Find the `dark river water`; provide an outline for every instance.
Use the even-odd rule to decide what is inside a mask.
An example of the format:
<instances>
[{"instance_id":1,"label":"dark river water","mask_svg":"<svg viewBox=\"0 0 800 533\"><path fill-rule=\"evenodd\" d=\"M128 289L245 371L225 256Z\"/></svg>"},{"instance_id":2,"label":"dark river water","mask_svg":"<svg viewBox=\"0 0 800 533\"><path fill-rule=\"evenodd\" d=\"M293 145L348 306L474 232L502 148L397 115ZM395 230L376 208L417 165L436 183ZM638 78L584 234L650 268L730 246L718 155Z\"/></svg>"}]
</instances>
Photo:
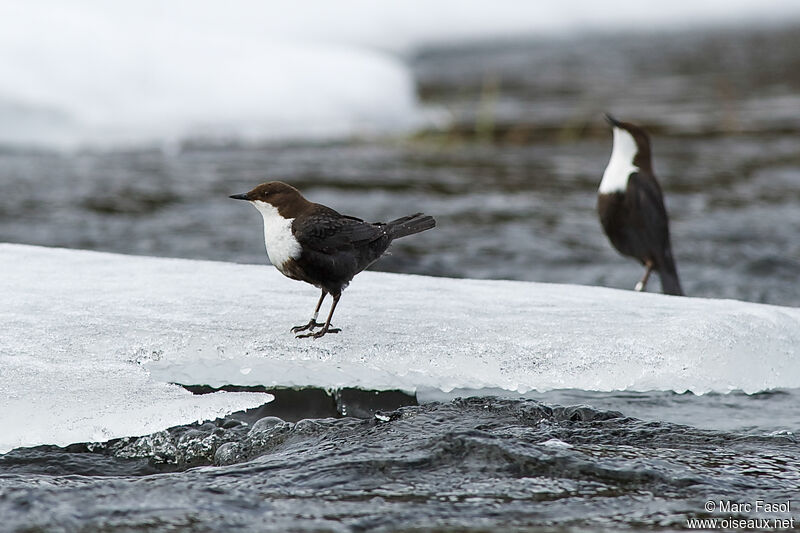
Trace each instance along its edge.
<instances>
[{"instance_id":1,"label":"dark river water","mask_svg":"<svg viewBox=\"0 0 800 533\"><path fill-rule=\"evenodd\" d=\"M788 430L762 431L776 422L758 414L761 405L791 406L781 423L800 430L797 391L775 392L700 399L685 395L560 392L552 396L616 404L637 412L637 404L651 404L659 417L677 412L687 415L750 410L749 426L723 431L629 417L621 412L579 405L563 407L526 400L472 398L380 411L371 417L308 418L292 423L303 412L282 413L284 418L241 414L200 425L176 428L146 437L97 444L19 449L0 457L0 514L8 531L138 531L142 530L255 531L329 530L338 531L402 530L483 531L518 529L542 531L685 530L689 519L737 519L800 520L797 497L800 484L800 453L796 436ZM790 503L788 511L755 511L756 502ZM750 512L716 512L728 502L753 504ZM368 411L369 405L355 401L355 407ZM709 500L718 508L707 512Z\"/></svg>"},{"instance_id":2,"label":"dark river water","mask_svg":"<svg viewBox=\"0 0 800 533\"><path fill-rule=\"evenodd\" d=\"M616 35L506 43L421 51L412 59L422 103L450 117L449 125L402 138L287 144L188 143L166 150L53 152L0 148L0 241L162 256L265 263L262 230L258 212L226 198L271 178L290 182L314 200L368 220L386 220L421 210L438 218L438 228L399 243L374 269L440 276L513 279L633 288L641 267L611 250L595 214L595 193L611 150L611 134L600 115L604 110L644 126L652 133L655 170L664 188L679 272L687 295L799 306L800 298L800 26L654 35ZM0 457L0 531L140 531L149 529L210 531L369 530L686 530L688 518L800 520L800 393L795 389L754 394L711 395L558 391L524 399L471 398L418 405L413 397L378 407L370 401L349 410L321 390L302 401L310 410L269 411L275 406L136 439L16 450ZM792 502L787 512L756 510L755 501ZM726 502L753 504L749 511L723 512Z\"/></svg>"}]
</instances>

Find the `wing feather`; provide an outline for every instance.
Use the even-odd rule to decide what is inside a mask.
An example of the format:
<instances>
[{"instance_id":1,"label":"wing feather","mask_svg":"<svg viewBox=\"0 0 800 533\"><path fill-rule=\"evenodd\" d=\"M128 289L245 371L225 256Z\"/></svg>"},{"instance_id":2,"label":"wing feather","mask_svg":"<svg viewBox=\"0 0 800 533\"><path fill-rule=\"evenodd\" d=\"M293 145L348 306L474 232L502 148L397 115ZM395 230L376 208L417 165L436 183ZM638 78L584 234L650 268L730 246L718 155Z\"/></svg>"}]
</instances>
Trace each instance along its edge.
<instances>
[{"instance_id":1,"label":"wing feather","mask_svg":"<svg viewBox=\"0 0 800 533\"><path fill-rule=\"evenodd\" d=\"M628 186L628 192L635 204L631 212L635 214L635 223L646 236L643 242L655 243L658 248L649 252L662 256L669 240L668 218L661 189L657 181L652 176L640 173L635 173L630 176Z\"/></svg>"},{"instance_id":2,"label":"wing feather","mask_svg":"<svg viewBox=\"0 0 800 533\"><path fill-rule=\"evenodd\" d=\"M321 253L330 254L355 248L379 238L385 234L383 224L371 224L354 217L341 215L332 209L316 209L312 214L295 220L292 225L293 235L301 245Z\"/></svg>"}]
</instances>

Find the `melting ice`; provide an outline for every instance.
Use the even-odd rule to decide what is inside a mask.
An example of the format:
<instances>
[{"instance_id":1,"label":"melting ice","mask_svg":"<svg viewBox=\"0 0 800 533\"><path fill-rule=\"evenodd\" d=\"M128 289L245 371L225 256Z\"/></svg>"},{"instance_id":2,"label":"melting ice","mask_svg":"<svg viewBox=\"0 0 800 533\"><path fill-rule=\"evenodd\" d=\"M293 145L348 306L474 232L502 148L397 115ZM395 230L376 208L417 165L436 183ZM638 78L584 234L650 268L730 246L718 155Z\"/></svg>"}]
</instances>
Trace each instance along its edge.
<instances>
[{"instance_id":1,"label":"melting ice","mask_svg":"<svg viewBox=\"0 0 800 533\"><path fill-rule=\"evenodd\" d=\"M317 299L316 289L284 278L271 266L125 256L102 253L5 244L0 245L0 293L5 297L0 312L0 397L1 452L17 446L102 440L127 435L138 435L259 405L268 400L264 395L221 393L196 397L169 383L220 385L311 386L329 388L399 389L424 395L466 389L513 395L533 390L570 389L596 390L755 391L800 387L800 310L738 301L683 298L591 287L505 281L462 280L367 272L358 276L342 297L334 322L344 332L317 340L296 340L288 328L307 321Z\"/></svg>"}]
</instances>

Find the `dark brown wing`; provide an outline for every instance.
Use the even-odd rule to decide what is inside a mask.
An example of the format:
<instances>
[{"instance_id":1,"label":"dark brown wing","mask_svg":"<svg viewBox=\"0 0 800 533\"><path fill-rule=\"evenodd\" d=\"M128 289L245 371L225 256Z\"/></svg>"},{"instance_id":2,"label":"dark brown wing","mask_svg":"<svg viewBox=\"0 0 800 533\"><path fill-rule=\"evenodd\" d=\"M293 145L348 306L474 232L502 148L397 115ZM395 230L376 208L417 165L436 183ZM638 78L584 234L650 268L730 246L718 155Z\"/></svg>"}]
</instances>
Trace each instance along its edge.
<instances>
[{"instance_id":1,"label":"dark brown wing","mask_svg":"<svg viewBox=\"0 0 800 533\"><path fill-rule=\"evenodd\" d=\"M649 243L651 247L655 245L655 249L647 250L657 259L664 256L665 250L669 245L669 239L668 216L665 208L662 191L655 178L645 173L634 173L630 176L627 191L633 204L631 209L633 221L638 230L642 232L642 243Z\"/></svg>"},{"instance_id":2,"label":"dark brown wing","mask_svg":"<svg viewBox=\"0 0 800 533\"><path fill-rule=\"evenodd\" d=\"M293 235L301 245L321 253L329 254L355 248L378 239L385 234L382 224L371 224L357 218L342 215L331 209L319 205L311 214L294 220L292 226Z\"/></svg>"}]
</instances>

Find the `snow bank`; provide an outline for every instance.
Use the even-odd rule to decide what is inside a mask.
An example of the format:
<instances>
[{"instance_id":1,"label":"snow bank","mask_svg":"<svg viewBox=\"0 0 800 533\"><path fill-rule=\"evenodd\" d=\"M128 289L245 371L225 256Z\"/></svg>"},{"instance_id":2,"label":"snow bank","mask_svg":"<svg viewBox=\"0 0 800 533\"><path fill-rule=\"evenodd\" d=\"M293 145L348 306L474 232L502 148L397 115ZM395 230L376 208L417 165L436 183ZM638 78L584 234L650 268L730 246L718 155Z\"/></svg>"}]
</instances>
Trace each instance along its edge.
<instances>
[{"instance_id":1,"label":"snow bank","mask_svg":"<svg viewBox=\"0 0 800 533\"><path fill-rule=\"evenodd\" d=\"M493 2L453 0L375 2L370 0L267 2L252 0L221 2L209 0L120 0L115 2L34 0L0 3L0 143L71 147L84 144L107 146L169 142L192 138L259 140L369 134L412 129L435 117L421 108L416 99L413 78L402 54L425 44L603 28L634 28L641 31L672 25L683 27L706 22L776 20L800 14L800 4L793 0L675 1L654 10L648 4L631 0L618 1L613 8L587 0L547 1L504 0Z\"/></svg>"},{"instance_id":2,"label":"snow bank","mask_svg":"<svg viewBox=\"0 0 800 533\"><path fill-rule=\"evenodd\" d=\"M193 3L69 2L0 3L0 143L44 145L69 148L86 144L105 147L174 142L187 139L250 140L340 136L411 129L422 120L409 70L397 57L374 50L335 43L296 42L255 23L256 19L268 19L277 10L273 7L208 5L198 10Z\"/></svg>"},{"instance_id":3,"label":"snow bank","mask_svg":"<svg viewBox=\"0 0 800 533\"><path fill-rule=\"evenodd\" d=\"M800 387L800 310L726 300L680 298L599 288L522 282L462 280L367 272L358 276L342 298L334 323L345 331L316 340L295 339L288 328L307 321L319 294L312 287L283 278L273 267L140 257L6 244L0 245L0 292L3 296L0 337L0 451L22 445L98 440L150 431L263 403L263 395L231 394L192 396L165 382L188 384L345 387L433 392L461 389L521 392L562 388L595 390L754 391L780 387Z\"/></svg>"}]
</instances>

